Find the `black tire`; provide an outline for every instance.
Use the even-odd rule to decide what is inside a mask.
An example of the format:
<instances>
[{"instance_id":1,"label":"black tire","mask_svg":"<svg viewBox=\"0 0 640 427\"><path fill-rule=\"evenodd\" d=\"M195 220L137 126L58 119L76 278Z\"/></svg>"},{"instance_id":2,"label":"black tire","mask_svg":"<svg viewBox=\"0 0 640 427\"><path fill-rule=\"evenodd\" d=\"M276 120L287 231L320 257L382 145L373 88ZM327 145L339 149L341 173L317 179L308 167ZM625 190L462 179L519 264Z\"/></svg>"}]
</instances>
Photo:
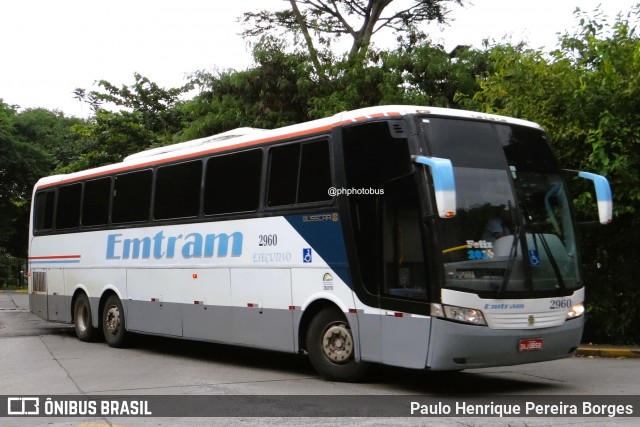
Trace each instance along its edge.
<instances>
[{"instance_id":1,"label":"black tire","mask_svg":"<svg viewBox=\"0 0 640 427\"><path fill-rule=\"evenodd\" d=\"M75 300L73 310L75 331L77 336L81 341L88 342L93 341L96 337L98 330L92 325L92 313L89 299L83 291L77 297Z\"/></svg>"},{"instance_id":2,"label":"black tire","mask_svg":"<svg viewBox=\"0 0 640 427\"><path fill-rule=\"evenodd\" d=\"M126 344L127 336L125 320L125 315L121 301L114 293L107 298L102 311L102 322L103 332L105 340L109 346L117 348L124 347Z\"/></svg>"},{"instance_id":3,"label":"black tire","mask_svg":"<svg viewBox=\"0 0 640 427\"><path fill-rule=\"evenodd\" d=\"M321 376L330 381L355 382L361 380L369 369L369 363L355 361L355 344L351 330L345 317L338 309L326 308L317 313L310 323L307 335L307 351L312 365Z\"/></svg>"}]
</instances>

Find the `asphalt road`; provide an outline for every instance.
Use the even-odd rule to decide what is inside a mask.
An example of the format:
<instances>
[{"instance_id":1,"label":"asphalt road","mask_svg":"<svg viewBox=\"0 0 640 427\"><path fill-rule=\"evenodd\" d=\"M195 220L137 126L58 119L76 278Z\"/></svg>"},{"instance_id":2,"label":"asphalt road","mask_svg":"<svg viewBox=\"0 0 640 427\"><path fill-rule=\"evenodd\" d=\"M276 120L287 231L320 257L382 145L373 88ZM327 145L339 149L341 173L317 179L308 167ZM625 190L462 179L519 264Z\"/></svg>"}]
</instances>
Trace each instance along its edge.
<instances>
[{"instance_id":1,"label":"asphalt road","mask_svg":"<svg viewBox=\"0 0 640 427\"><path fill-rule=\"evenodd\" d=\"M236 395L339 396L348 395L377 396L418 395L427 397L473 395L481 403L484 396L542 396L608 395L619 396L640 394L640 359L574 358L525 366L472 370L451 374L441 374L385 367L376 368L366 382L357 384L332 383L321 379L311 367L306 357L216 344L191 342L159 337L137 336L134 345L125 349L112 349L103 342L83 343L77 339L72 326L53 324L41 320L28 311L28 295L15 293L0 293L0 396L46 395L94 396L109 395ZM0 418L0 425L44 425L55 426L102 425L290 425L337 425L346 423L344 418L250 417L240 411L235 418L116 418L112 417L46 418ZM359 425L452 425L528 425L636 425L639 418L467 418L450 417L432 418L350 418L347 423ZM296 414L294 398L287 414Z\"/></svg>"}]
</instances>

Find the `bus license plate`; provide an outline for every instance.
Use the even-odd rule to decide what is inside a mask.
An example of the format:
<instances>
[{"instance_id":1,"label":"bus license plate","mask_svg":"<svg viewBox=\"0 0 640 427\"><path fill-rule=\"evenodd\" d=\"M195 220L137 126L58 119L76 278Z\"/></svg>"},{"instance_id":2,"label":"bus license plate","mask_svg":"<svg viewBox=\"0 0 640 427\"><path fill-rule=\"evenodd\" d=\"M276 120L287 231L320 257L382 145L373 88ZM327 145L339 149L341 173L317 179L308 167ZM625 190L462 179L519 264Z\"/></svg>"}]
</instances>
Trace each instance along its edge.
<instances>
[{"instance_id":1,"label":"bus license plate","mask_svg":"<svg viewBox=\"0 0 640 427\"><path fill-rule=\"evenodd\" d=\"M523 339L519 341L519 352L531 351L535 351L542 350L543 343L543 339L541 338L537 338L533 339Z\"/></svg>"}]
</instances>

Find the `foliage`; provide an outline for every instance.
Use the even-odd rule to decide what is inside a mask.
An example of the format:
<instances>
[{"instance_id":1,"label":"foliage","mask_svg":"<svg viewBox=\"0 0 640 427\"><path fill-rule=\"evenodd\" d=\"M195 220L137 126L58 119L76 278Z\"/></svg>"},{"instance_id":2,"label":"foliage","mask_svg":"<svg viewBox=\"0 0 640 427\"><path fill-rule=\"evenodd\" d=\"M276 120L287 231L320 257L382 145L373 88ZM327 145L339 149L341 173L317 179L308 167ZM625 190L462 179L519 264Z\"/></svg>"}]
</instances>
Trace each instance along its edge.
<instances>
[{"instance_id":1,"label":"foliage","mask_svg":"<svg viewBox=\"0 0 640 427\"><path fill-rule=\"evenodd\" d=\"M284 53L280 42L270 39L266 39L254 49L254 59L257 65L247 70L238 72L233 70L209 72L199 71L191 75L191 83L199 90L199 94L181 108L188 123L180 138L186 140L213 134L239 127L273 128L307 121L305 99L309 95L308 90L316 87L310 76L311 67L304 55L297 53L292 54Z\"/></svg>"},{"instance_id":2,"label":"foliage","mask_svg":"<svg viewBox=\"0 0 640 427\"><path fill-rule=\"evenodd\" d=\"M245 12L241 21L245 24L244 37L258 37L266 35L302 35L310 59L317 73L323 77L327 63L322 61L314 44L318 43L328 49L333 39L346 35L352 38L352 44L348 54L348 63L354 63L358 58L364 59L371 43L372 36L385 28L393 30L397 35L399 40L408 40L412 44L425 38L425 34L419 30L419 25L426 21L445 22L447 11L445 2L450 0L413 0L404 3L392 0L289 0L289 8L277 11L262 10L254 12ZM461 5L463 0L452 0Z\"/></svg>"},{"instance_id":3,"label":"foliage","mask_svg":"<svg viewBox=\"0 0 640 427\"><path fill-rule=\"evenodd\" d=\"M90 123L75 126L73 130L79 138L84 138L88 143L76 160L59 171L66 172L97 166L120 161L127 155L152 147L164 145L173 142L174 135L181 131L184 126L182 109L178 108L181 104L180 96L192 88L191 83L178 88L164 89L138 73L134 73L135 82L129 86L123 85L119 87L105 80L99 81L100 91L92 91L87 94L85 90L79 88L74 91L76 97L90 105L95 114ZM117 111L109 110L109 106L119 107Z\"/></svg>"},{"instance_id":4,"label":"foliage","mask_svg":"<svg viewBox=\"0 0 640 427\"><path fill-rule=\"evenodd\" d=\"M335 57L327 62L325 79L315 76L312 62L307 54L299 52L289 53L284 42L266 38L254 48L255 67L240 72L231 70L210 72L200 71L191 75L191 82L200 93L181 107L188 123L179 139L186 140L205 136L242 126L272 128L328 116L342 111L382 104L413 104L447 106L457 106L456 97L471 96L478 87L475 76L488 69L486 53L468 48L457 51L454 55L446 53L442 47L426 41L411 47L402 46L392 51L369 50L364 61L353 64L348 60Z\"/></svg>"},{"instance_id":5,"label":"foliage","mask_svg":"<svg viewBox=\"0 0 640 427\"><path fill-rule=\"evenodd\" d=\"M0 288L5 286L7 287L18 288L26 284L26 278L24 274L26 268L24 258L17 257L12 255L0 246Z\"/></svg>"},{"instance_id":6,"label":"foliage","mask_svg":"<svg viewBox=\"0 0 640 427\"><path fill-rule=\"evenodd\" d=\"M80 126L84 123L81 119L65 117L63 113L58 111L51 111L41 108L35 109L26 109L15 116L13 125L22 142L39 147L50 156L54 167L60 167L69 163L75 159L78 152L82 150L87 141L72 130L76 126Z\"/></svg>"},{"instance_id":7,"label":"foliage","mask_svg":"<svg viewBox=\"0 0 640 427\"><path fill-rule=\"evenodd\" d=\"M24 258L26 254L29 211L29 202L33 185L38 178L49 173L52 167L52 156L46 153L41 147L28 141L22 133L30 127L22 128L15 123L21 123L21 116L14 108L7 105L0 98L0 284L8 280L19 277L19 272L21 265L19 258Z\"/></svg>"}]
</instances>

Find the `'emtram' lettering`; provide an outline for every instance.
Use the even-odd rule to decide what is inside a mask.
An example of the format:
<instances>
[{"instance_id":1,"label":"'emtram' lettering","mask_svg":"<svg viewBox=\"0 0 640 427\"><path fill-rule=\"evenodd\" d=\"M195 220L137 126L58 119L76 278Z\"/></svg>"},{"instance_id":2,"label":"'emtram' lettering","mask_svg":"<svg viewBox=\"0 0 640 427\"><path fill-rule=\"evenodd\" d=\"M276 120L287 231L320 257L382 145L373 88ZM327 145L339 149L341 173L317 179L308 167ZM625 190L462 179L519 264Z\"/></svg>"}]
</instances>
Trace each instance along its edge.
<instances>
[{"instance_id":1,"label":"'emtram' lettering","mask_svg":"<svg viewBox=\"0 0 640 427\"><path fill-rule=\"evenodd\" d=\"M203 235L199 233L192 233L185 235L180 234L172 236L165 236L162 230L152 237L134 238L122 238L124 234L108 234L107 241L106 259L110 260L127 259L160 259L164 258L171 259L178 255L185 259L198 258L227 257L229 250L229 244L231 240L231 257L237 257L242 255L243 234L239 232L228 234L224 233Z\"/></svg>"}]
</instances>

